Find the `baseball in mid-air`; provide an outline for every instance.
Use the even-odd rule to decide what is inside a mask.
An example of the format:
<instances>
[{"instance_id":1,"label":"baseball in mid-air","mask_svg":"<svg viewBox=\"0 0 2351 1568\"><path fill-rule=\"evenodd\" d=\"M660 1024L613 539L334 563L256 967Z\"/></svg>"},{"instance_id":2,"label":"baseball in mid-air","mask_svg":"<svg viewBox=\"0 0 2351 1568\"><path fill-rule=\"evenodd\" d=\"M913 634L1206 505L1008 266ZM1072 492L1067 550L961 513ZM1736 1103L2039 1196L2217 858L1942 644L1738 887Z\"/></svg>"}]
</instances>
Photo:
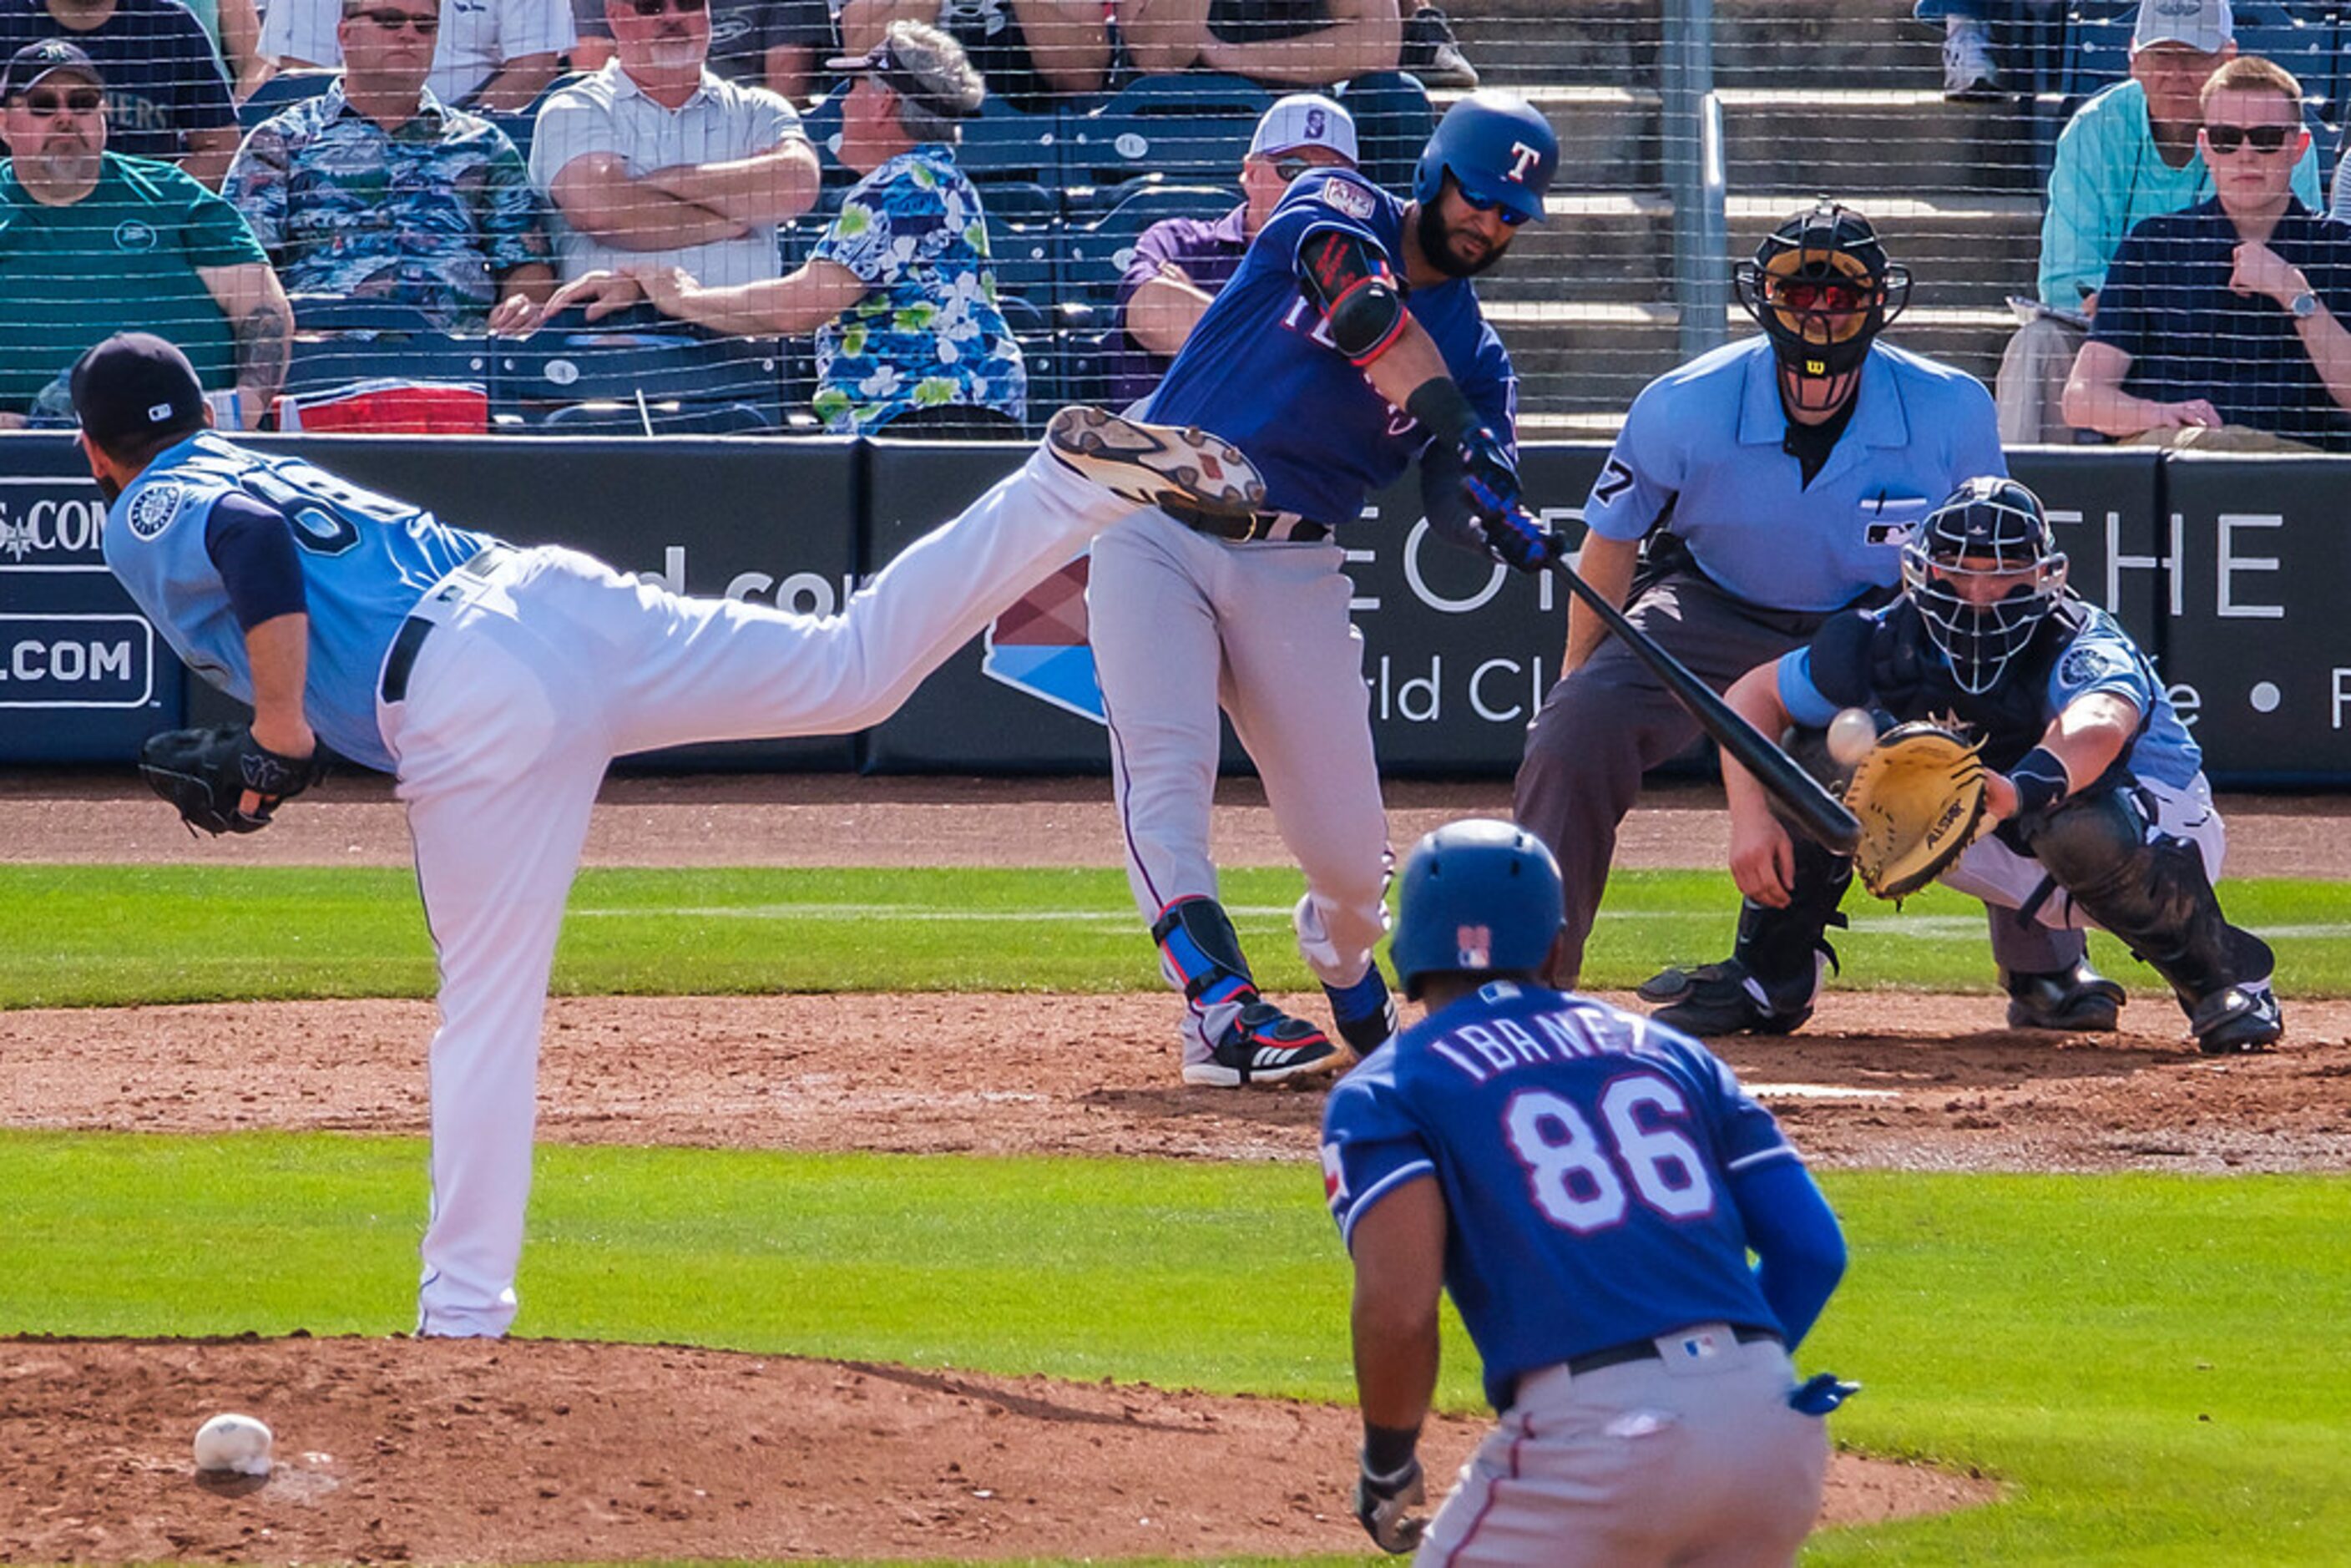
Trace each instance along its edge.
<instances>
[{"instance_id":1,"label":"baseball in mid-air","mask_svg":"<svg viewBox=\"0 0 2351 1568\"><path fill-rule=\"evenodd\" d=\"M1826 730L1826 747L1833 758L1841 766L1850 768L1858 765L1876 743L1878 733L1876 719L1868 710L1859 707L1847 707L1839 711L1831 720Z\"/></svg>"},{"instance_id":2,"label":"baseball in mid-air","mask_svg":"<svg viewBox=\"0 0 2351 1568\"><path fill-rule=\"evenodd\" d=\"M273 1437L270 1428L257 1417L237 1413L225 1413L214 1416L202 1425L193 1439L193 1461L200 1472L228 1472L250 1476L266 1476L271 1471Z\"/></svg>"}]
</instances>

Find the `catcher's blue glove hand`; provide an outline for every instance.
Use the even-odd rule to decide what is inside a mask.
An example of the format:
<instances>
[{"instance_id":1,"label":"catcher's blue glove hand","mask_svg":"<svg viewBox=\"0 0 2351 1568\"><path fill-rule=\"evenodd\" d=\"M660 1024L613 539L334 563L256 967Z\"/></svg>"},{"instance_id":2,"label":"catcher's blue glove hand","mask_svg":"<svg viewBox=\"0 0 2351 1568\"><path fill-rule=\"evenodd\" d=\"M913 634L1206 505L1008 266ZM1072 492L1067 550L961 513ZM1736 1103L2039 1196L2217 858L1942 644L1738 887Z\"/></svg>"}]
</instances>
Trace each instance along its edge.
<instances>
[{"instance_id":1,"label":"catcher's blue glove hand","mask_svg":"<svg viewBox=\"0 0 2351 1568\"><path fill-rule=\"evenodd\" d=\"M1406 1514L1406 1511L1423 1503L1426 1498L1422 1467L1416 1458L1407 1461L1403 1469L1387 1476L1376 1476L1360 1466L1354 1498L1356 1514L1370 1538L1384 1552L1398 1555L1416 1550L1427 1521Z\"/></svg>"}]
</instances>

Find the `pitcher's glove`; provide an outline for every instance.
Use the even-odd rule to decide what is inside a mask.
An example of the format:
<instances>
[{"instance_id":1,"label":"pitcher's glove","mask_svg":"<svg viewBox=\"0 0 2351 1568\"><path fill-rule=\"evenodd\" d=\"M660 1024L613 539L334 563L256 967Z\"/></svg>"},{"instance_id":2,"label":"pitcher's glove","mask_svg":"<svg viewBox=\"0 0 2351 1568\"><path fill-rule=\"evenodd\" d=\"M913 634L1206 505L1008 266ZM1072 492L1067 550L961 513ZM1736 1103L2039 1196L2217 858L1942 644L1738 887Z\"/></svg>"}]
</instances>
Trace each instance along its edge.
<instances>
[{"instance_id":1,"label":"pitcher's glove","mask_svg":"<svg viewBox=\"0 0 2351 1568\"><path fill-rule=\"evenodd\" d=\"M140 769L150 789L172 805L191 829L212 834L254 832L267 825L277 806L318 781L324 770L319 752L301 759L275 752L254 740L246 726L165 731L151 737L141 747ZM249 814L240 809L243 795L248 790L259 797L256 810Z\"/></svg>"},{"instance_id":2,"label":"pitcher's glove","mask_svg":"<svg viewBox=\"0 0 2351 1568\"><path fill-rule=\"evenodd\" d=\"M1860 821L1860 837L1853 854L1855 866L1868 892L1881 898L1899 901L1941 875L1991 823L1986 814L1985 768L1974 745L1932 722L1916 721L1897 726L1882 736L1859 764L1845 792L1845 802Z\"/></svg>"},{"instance_id":3,"label":"pitcher's glove","mask_svg":"<svg viewBox=\"0 0 2351 1568\"><path fill-rule=\"evenodd\" d=\"M1401 1555L1416 1549L1427 1521L1405 1511L1426 1501L1423 1469L1416 1457L1394 1474L1375 1477L1366 1464L1360 1466L1354 1498L1356 1515L1367 1533L1384 1552Z\"/></svg>"}]
</instances>

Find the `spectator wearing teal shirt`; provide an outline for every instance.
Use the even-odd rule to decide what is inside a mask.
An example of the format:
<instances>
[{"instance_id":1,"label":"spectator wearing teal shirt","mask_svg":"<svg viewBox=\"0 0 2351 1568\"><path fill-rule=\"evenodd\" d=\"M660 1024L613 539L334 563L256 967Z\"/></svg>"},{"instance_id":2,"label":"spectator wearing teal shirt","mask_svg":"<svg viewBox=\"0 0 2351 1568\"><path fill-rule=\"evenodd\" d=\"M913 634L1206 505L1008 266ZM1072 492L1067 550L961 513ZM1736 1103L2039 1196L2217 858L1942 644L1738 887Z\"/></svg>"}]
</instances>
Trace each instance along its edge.
<instances>
[{"instance_id":1,"label":"spectator wearing teal shirt","mask_svg":"<svg viewBox=\"0 0 2351 1568\"><path fill-rule=\"evenodd\" d=\"M977 112L985 88L955 40L935 28L901 21L868 56L827 64L857 78L844 102L841 162L864 172L806 264L787 277L727 287L708 287L676 267L590 274L556 291L547 315L580 302L591 320L647 297L664 312L719 331L760 335L816 333L818 418L831 432L985 435L1016 433L1026 411L1027 374L1021 353L997 304L981 201L952 159L958 120Z\"/></svg>"},{"instance_id":2,"label":"spectator wearing teal shirt","mask_svg":"<svg viewBox=\"0 0 2351 1568\"><path fill-rule=\"evenodd\" d=\"M12 156L0 165L0 425L21 425L86 348L119 331L136 329L168 337L184 349L209 391L237 390L243 426L255 427L285 379L291 333L291 309L260 247L233 207L170 163L108 152L103 79L86 54L71 44L49 39L17 51L0 84L0 125Z\"/></svg>"},{"instance_id":3,"label":"spectator wearing teal shirt","mask_svg":"<svg viewBox=\"0 0 2351 1568\"><path fill-rule=\"evenodd\" d=\"M549 240L539 223L539 204L521 157L505 133L480 116L445 108L425 85L434 51L437 0L347 0L340 34L346 71L326 92L290 108L252 130L231 167L224 188L294 295L379 299L413 306L441 328L479 330L499 307L499 321L527 319L555 287Z\"/></svg>"}]
</instances>

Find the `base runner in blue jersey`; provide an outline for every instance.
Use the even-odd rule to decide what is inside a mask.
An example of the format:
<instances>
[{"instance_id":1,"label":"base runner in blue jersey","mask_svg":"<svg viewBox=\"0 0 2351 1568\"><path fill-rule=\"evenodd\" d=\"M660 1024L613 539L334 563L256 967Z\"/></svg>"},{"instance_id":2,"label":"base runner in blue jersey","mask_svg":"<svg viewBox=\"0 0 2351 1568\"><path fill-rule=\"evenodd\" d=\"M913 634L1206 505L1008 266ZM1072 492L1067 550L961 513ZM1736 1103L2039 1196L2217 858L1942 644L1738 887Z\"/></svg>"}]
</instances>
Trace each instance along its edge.
<instances>
[{"instance_id":1,"label":"base runner in blue jersey","mask_svg":"<svg viewBox=\"0 0 2351 1568\"><path fill-rule=\"evenodd\" d=\"M1991 475L1966 481L1938 506L1903 552L1905 591L1888 607L1832 618L1806 646L1758 667L1734 685L1728 700L1767 734L1795 727L1817 736L1844 709L1870 711L1879 727L1933 716L1980 740L1993 831L1970 844L1940 881L2057 930L2108 929L2171 984L2199 1049L2218 1055L2266 1047L2283 1034L2269 945L2226 920L2214 888L2225 852L2225 831L2200 768L2200 755L2147 659L2111 617L2066 591L2066 568L2037 496L2015 481ZM1755 780L1726 758L1733 877L1750 901L1785 913L1819 908L1808 882L1823 874L1821 855L1799 855Z\"/></svg>"},{"instance_id":2,"label":"base runner in blue jersey","mask_svg":"<svg viewBox=\"0 0 2351 1568\"><path fill-rule=\"evenodd\" d=\"M1415 847L1404 868L1393 956L1400 986L1426 1013L1337 1084L1325 1107L1322 1150L1326 1193L1355 1268L1353 1338L1364 1429L1356 1511L1377 1544L1428 1564L1614 1568L1791 1562L1819 1511L1829 1447L1822 1417L1854 1389L1824 1375L1800 1387L1789 1361L1843 1275L1844 1243L1826 1200L1774 1121L1701 1044L1650 1020L1539 982L1562 941L1561 882L1550 852L1524 829L1475 820L1443 826ZM1439 1287L1450 1293L1482 1361L1486 1395L1501 1417L1425 1531L1407 1511L1425 1493L1415 1447L1437 1375Z\"/></svg>"},{"instance_id":3,"label":"base runner in blue jersey","mask_svg":"<svg viewBox=\"0 0 2351 1568\"><path fill-rule=\"evenodd\" d=\"M511 1323L531 1166L537 1060L549 966L600 783L612 756L703 741L852 731L880 722L935 667L1017 598L1138 505L1180 505L1207 517L1245 515L1262 504L1262 485L1239 453L1208 437L1137 424L1091 409L1063 409L1029 460L959 517L909 546L834 615L819 620L743 601L685 598L560 547L516 548L344 482L303 460L256 453L216 436L188 360L160 338L127 333L97 345L76 368L71 386L90 465L110 505L103 549L108 564L163 636L198 674L253 706L252 746L292 765L325 747L394 776L412 832L420 892L439 961L441 1023L430 1048L431 1215L422 1245L421 1333L499 1336ZM246 800L242 815L260 826L268 802Z\"/></svg>"},{"instance_id":4,"label":"base runner in blue jersey","mask_svg":"<svg viewBox=\"0 0 2351 1568\"><path fill-rule=\"evenodd\" d=\"M1267 480L1267 508L1238 527L1203 529L1165 508L1139 512L1095 542L1086 597L1134 896L1186 1009L1179 1023L1184 1081L1222 1088L1330 1074L1342 1058L1322 1027L1283 1012L1261 996L1218 894L1208 839L1224 711L1260 775L1278 830L1306 876L1293 921L1300 952L1324 988L1338 1034L1359 1053L1375 1048L1394 1030L1394 1007L1373 953L1384 932L1390 858L1350 582L1337 535L1356 526L1366 497L1418 462L1428 518L1444 535L1527 570L1540 570L1549 538L1516 524L1515 377L1499 340L1483 319L1471 278L1500 259L1520 226L1538 220L1560 154L1556 137L1539 111L1509 95L1480 91L1450 109L1425 149L1407 203L1347 168L1306 168L1295 179L1144 407L1145 418L1208 429L1245 451Z\"/></svg>"}]
</instances>

